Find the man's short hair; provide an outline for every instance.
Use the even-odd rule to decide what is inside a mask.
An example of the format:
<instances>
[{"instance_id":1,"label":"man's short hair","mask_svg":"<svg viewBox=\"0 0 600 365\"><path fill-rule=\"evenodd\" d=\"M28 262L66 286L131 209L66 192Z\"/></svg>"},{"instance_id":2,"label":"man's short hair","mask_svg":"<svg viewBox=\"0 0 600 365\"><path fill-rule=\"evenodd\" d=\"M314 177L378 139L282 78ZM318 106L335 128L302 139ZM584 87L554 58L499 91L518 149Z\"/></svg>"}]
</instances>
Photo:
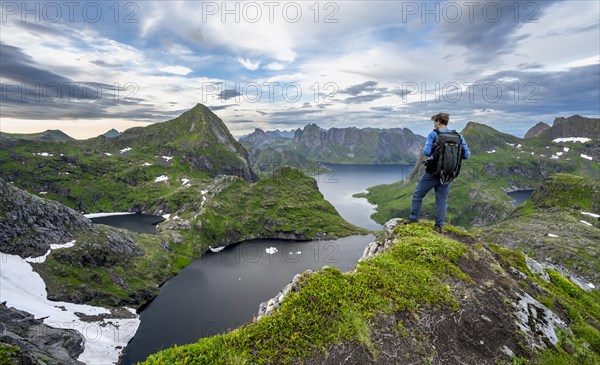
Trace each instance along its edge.
<instances>
[{"instance_id":1,"label":"man's short hair","mask_svg":"<svg viewBox=\"0 0 600 365\"><path fill-rule=\"evenodd\" d=\"M444 125L447 125L449 121L449 114L445 113L438 113L434 115L431 118L432 121L436 121Z\"/></svg>"}]
</instances>

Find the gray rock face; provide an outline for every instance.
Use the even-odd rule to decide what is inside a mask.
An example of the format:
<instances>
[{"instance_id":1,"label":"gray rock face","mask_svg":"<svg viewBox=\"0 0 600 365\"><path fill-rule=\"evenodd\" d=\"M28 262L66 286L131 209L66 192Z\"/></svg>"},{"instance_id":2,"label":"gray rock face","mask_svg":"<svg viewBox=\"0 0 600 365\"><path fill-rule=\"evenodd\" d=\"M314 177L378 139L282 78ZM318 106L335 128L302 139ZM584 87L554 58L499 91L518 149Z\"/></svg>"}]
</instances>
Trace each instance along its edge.
<instances>
[{"instance_id":1,"label":"gray rock face","mask_svg":"<svg viewBox=\"0 0 600 365\"><path fill-rule=\"evenodd\" d=\"M75 359L84 351L83 344L84 340L80 333L74 330L60 329L51 327L43 323L43 321L36 319L29 313L11 308L7 308L4 303L0 303L0 342L9 344L20 348L23 353L21 363L28 364L69 365L82 365L83 363Z\"/></svg>"},{"instance_id":2,"label":"gray rock face","mask_svg":"<svg viewBox=\"0 0 600 365\"><path fill-rule=\"evenodd\" d=\"M533 138L537 136L546 130L551 128L549 125L543 122L539 122L534 126L530 129L527 132L524 137L524 138L528 139L529 138Z\"/></svg>"},{"instance_id":3,"label":"gray rock face","mask_svg":"<svg viewBox=\"0 0 600 365\"><path fill-rule=\"evenodd\" d=\"M42 255L47 252L51 244L62 244L70 241L80 232L92 229L92 222L75 211L56 202L34 196L6 182L0 178L0 251L25 257Z\"/></svg>"},{"instance_id":4,"label":"gray rock face","mask_svg":"<svg viewBox=\"0 0 600 365\"><path fill-rule=\"evenodd\" d=\"M600 119L583 117L579 115L574 115L567 118L556 118L553 123L552 127L548 128L538 135L547 140L552 140L557 138L576 137L585 137L590 138L593 140L597 140L600 136Z\"/></svg>"},{"instance_id":5,"label":"gray rock face","mask_svg":"<svg viewBox=\"0 0 600 365\"><path fill-rule=\"evenodd\" d=\"M325 162L334 162L361 158L360 163L382 164L389 163L414 162L418 157L425 140L422 136L416 135L406 128L399 128L385 129L371 128L359 129L354 127L348 128L333 128L326 130L319 127L314 123L306 126L303 130L299 129L295 132L293 142L308 148L314 154L313 158Z\"/></svg>"}]
</instances>

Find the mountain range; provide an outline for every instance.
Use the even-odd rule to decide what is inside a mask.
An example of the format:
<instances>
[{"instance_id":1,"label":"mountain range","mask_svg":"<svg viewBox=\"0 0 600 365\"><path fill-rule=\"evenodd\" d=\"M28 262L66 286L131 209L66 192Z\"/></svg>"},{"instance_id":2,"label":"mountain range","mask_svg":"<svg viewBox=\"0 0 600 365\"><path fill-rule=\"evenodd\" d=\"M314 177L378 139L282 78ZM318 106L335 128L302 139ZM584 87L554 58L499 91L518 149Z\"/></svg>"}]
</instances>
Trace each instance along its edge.
<instances>
[{"instance_id":1,"label":"mountain range","mask_svg":"<svg viewBox=\"0 0 600 365\"><path fill-rule=\"evenodd\" d=\"M316 163L365 164L389 164L414 163L425 140L422 136L416 135L406 128L394 128L390 129L368 128L360 129L356 127L323 129L315 124L310 124L296 130L292 138L284 138L281 133L256 129L253 133L238 140L249 152L251 164L258 172L267 171L283 164L287 164L305 169Z\"/></svg>"}]
</instances>

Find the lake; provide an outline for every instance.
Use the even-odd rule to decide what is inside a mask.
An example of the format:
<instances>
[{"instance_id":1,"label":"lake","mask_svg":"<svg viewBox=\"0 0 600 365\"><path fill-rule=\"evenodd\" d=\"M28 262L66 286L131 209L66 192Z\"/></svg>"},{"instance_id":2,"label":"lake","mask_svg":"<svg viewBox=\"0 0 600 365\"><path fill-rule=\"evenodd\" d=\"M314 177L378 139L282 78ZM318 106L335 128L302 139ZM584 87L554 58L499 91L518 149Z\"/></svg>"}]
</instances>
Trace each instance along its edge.
<instances>
[{"instance_id":1,"label":"lake","mask_svg":"<svg viewBox=\"0 0 600 365\"><path fill-rule=\"evenodd\" d=\"M298 274L308 269L317 270L327 265L336 267L343 271L352 270L367 244L375 239L373 235L348 237L332 241L310 241L254 240L229 246L217 253L209 252L186 267L161 287L159 295L140 313L141 324L136 334L125 350L121 364L128 365L144 360L148 355L168 347L196 342L200 338L226 332L252 320L258 311L259 304L273 297ZM353 198L352 195L375 185L392 183L401 179L411 171L412 165L328 165L330 173L314 175L320 190L346 220L361 227L377 230L382 227L369 218L375 208L364 199ZM134 215L112 217L126 221Z\"/></svg>"},{"instance_id":2,"label":"lake","mask_svg":"<svg viewBox=\"0 0 600 365\"><path fill-rule=\"evenodd\" d=\"M138 233L155 234L156 232L156 225L165 220L164 217L137 213L137 214L118 215L114 215L90 218L93 223L107 225L120 228L124 228Z\"/></svg>"},{"instance_id":3,"label":"lake","mask_svg":"<svg viewBox=\"0 0 600 365\"><path fill-rule=\"evenodd\" d=\"M352 236L333 241L311 241L253 240L229 246L217 253L209 252L180 271L177 276L166 282L160 289L160 293L140 314L141 324L136 334L127 347L124 354L122 364L132 364L145 360L147 356L162 349L175 345L194 343L200 338L226 332L252 320L257 314L260 303L273 297L298 274L308 269L317 270L327 265L336 267L344 271L352 269L362 254L367 243L373 241L375 236Z\"/></svg>"},{"instance_id":4,"label":"lake","mask_svg":"<svg viewBox=\"0 0 600 365\"><path fill-rule=\"evenodd\" d=\"M531 196L533 190L519 190L507 193L510 197L514 199L512 203L516 207L520 205Z\"/></svg>"},{"instance_id":5,"label":"lake","mask_svg":"<svg viewBox=\"0 0 600 365\"><path fill-rule=\"evenodd\" d=\"M370 215L375 212L375 206L370 204L365 198L353 198L352 195L361 192L366 192L367 187L383 184L390 184L401 180L410 173L414 166L413 164L379 165L354 165L322 164L333 171L332 172L312 175L317 181L319 189L326 199L334 205L340 215L349 222L361 227L374 230L379 230L383 227L370 219Z\"/></svg>"}]
</instances>

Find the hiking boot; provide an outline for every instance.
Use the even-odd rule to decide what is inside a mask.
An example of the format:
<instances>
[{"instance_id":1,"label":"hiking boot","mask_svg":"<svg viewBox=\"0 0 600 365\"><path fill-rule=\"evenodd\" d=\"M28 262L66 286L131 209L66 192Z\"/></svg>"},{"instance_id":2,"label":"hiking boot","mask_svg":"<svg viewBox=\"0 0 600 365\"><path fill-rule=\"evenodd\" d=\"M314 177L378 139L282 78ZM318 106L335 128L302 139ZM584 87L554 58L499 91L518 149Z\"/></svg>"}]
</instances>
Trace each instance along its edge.
<instances>
[{"instance_id":1,"label":"hiking boot","mask_svg":"<svg viewBox=\"0 0 600 365\"><path fill-rule=\"evenodd\" d=\"M434 230L434 231L441 234L442 232L443 234L443 230L442 226L436 225L435 224L433 228Z\"/></svg>"}]
</instances>

